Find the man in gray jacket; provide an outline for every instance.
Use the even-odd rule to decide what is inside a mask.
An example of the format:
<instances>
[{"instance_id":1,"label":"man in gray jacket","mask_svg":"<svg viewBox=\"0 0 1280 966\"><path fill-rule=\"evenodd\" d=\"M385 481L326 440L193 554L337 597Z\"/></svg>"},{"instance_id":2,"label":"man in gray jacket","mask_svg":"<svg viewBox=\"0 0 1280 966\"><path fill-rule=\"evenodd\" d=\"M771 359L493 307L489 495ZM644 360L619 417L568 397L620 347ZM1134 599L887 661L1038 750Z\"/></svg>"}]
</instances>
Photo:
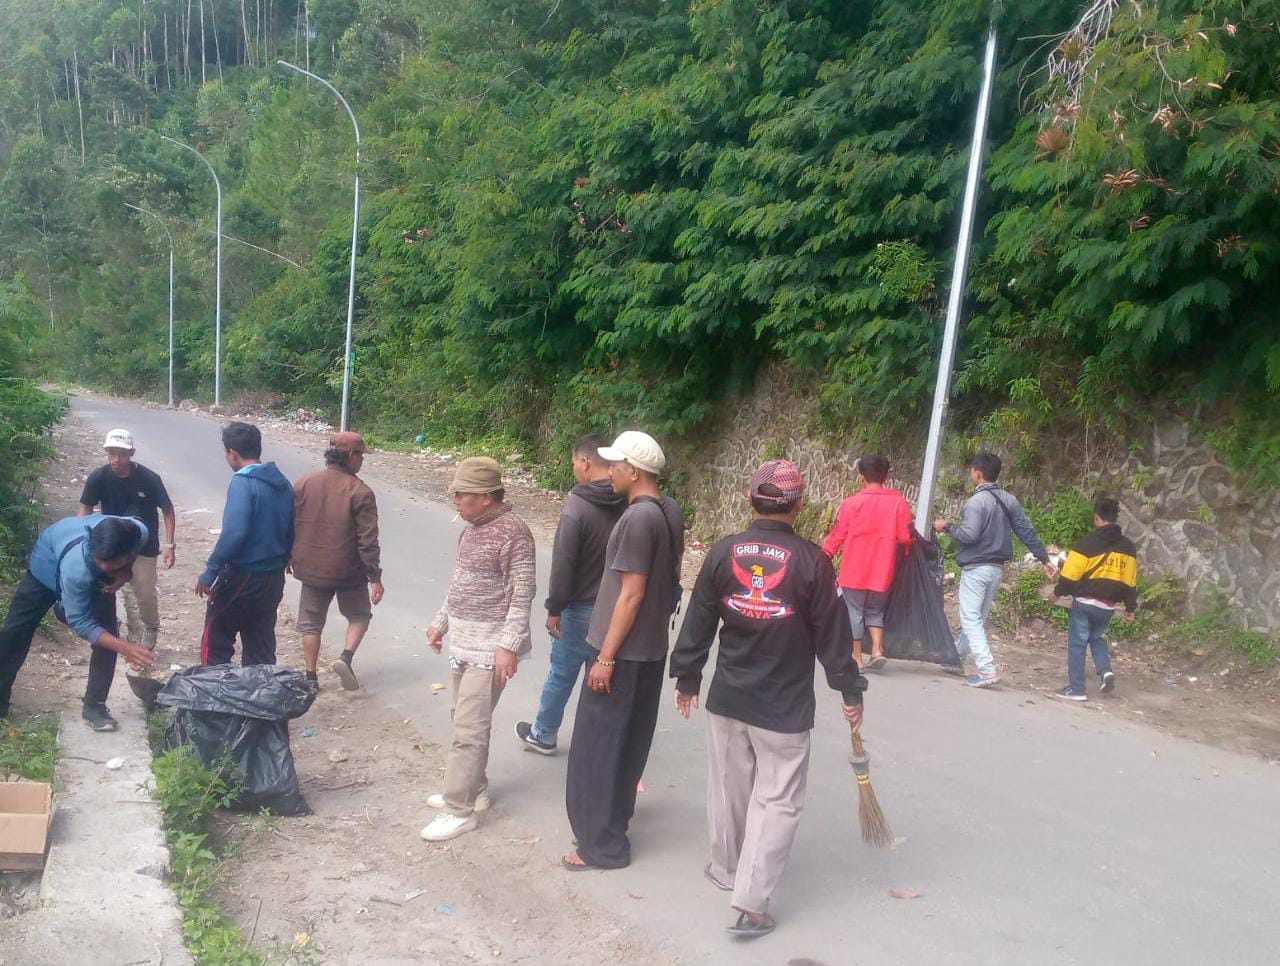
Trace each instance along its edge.
<instances>
[{"instance_id":1,"label":"man in gray jacket","mask_svg":"<svg viewBox=\"0 0 1280 966\"><path fill-rule=\"evenodd\" d=\"M516 734L529 750L551 756L556 750L558 732L567 703L576 686L579 672L594 653L586 638L604 568L605 551L611 533L626 506L627 498L612 489L609 461L600 458L599 448L608 443L601 435L587 434L575 441L571 457L576 484L565 500L555 537L548 596L546 627L552 638L550 664L535 720L517 722Z\"/></svg>"},{"instance_id":2,"label":"man in gray jacket","mask_svg":"<svg viewBox=\"0 0 1280 966\"><path fill-rule=\"evenodd\" d=\"M1018 500L997 484L1002 465L1000 458L988 451L974 455L971 465L971 478L976 488L975 494L963 504L961 523L953 525L940 518L934 521L934 531L947 533L958 543L957 562L961 568L958 592L958 608L961 630L956 640L956 649L962 661L967 653L972 655L978 674L967 677L966 684L979 688L989 687L999 682L1000 676L988 642L985 624L1002 580L1004 564L1012 559L1012 535L1016 534L1040 562L1050 579L1056 575L1045 548Z\"/></svg>"}]
</instances>

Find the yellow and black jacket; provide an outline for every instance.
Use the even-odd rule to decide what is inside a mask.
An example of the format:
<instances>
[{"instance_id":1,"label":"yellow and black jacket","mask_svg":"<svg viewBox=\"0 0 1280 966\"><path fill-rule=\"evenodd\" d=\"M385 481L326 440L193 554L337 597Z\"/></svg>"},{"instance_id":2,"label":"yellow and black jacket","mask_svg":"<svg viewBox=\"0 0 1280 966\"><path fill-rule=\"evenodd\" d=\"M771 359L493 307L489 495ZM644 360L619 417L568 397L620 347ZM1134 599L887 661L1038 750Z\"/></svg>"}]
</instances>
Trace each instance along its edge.
<instances>
[{"instance_id":1,"label":"yellow and black jacket","mask_svg":"<svg viewBox=\"0 0 1280 966\"><path fill-rule=\"evenodd\" d=\"M1078 540L1071 549L1060 571L1060 576L1055 591L1059 596L1089 597L1123 605L1128 612L1135 612L1137 607L1137 571L1136 548L1132 541L1124 537L1118 524L1109 524L1098 528Z\"/></svg>"}]
</instances>

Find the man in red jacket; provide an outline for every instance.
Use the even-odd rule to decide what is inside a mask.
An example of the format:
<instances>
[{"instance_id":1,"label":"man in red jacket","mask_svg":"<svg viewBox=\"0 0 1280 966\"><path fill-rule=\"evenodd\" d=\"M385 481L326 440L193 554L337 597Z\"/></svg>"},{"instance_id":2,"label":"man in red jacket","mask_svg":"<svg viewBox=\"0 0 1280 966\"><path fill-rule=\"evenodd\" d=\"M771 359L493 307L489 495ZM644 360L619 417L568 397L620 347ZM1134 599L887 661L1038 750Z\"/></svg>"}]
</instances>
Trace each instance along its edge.
<instances>
[{"instance_id":1,"label":"man in red jacket","mask_svg":"<svg viewBox=\"0 0 1280 966\"><path fill-rule=\"evenodd\" d=\"M912 515L908 504L899 492L884 485L889 473L889 461L883 455L873 454L861 457L856 464L862 488L841 503L831 531L821 547L829 557L841 556L838 578L852 627L854 660L862 667L877 669L884 665L883 642L884 608L902 548L910 544ZM870 635L873 655L863 666L863 639Z\"/></svg>"}]
</instances>

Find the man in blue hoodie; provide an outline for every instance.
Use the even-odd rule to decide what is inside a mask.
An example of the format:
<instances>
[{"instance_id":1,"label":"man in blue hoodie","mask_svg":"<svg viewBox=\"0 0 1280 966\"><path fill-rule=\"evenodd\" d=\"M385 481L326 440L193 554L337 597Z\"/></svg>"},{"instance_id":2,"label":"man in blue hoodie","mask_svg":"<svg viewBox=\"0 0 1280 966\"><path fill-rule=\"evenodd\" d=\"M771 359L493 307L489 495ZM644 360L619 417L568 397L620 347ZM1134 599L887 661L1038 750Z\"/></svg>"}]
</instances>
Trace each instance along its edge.
<instances>
[{"instance_id":1,"label":"man in blue hoodie","mask_svg":"<svg viewBox=\"0 0 1280 966\"><path fill-rule=\"evenodd\" d=\"M294 495L292 485L273 462L261 462L261 434L255 425L233 421L221 431L225 457L233 473L223 513L222 532L195 587L197 595L209 598L200 655L203 664L231 663L237 633L240 637L242 666L276 663L275 623L285 583L284 571L291 554L294 537Z\"/></svg>"},{"instance_id":2,"label":"man in blue hoodie","mask_svg":"<svg viewBox=\"0 0 1280 966\"><path fill-rule=\"evenodd\" d=\"M7 717L13 683L27 656L36 630L47 612L57 604L59 618L91 645L88 682L83 703L83 719L96 731L113 731L118 726L105 704L111 685L118 653L136 666L154 668L154 655L145 645L118 638L114 592L130 580L132 563L149 538L146 526L135 518L92 514L65 518L50 525L39 535L0 631L0 718Z\"/></svg>"}]
</instances>

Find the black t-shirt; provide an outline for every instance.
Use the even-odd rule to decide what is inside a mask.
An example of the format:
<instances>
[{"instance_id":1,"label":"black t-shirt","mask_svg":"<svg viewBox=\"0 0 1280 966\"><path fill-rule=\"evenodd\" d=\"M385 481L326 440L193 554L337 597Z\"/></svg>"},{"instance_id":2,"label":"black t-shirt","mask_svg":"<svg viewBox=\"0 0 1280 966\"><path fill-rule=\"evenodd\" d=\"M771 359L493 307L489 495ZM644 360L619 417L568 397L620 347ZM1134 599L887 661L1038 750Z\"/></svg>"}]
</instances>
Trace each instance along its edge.
<instances>
[{"instance_id":1,"label":"black t-shirt","mask_svg":"<svg viewBox=\"0 0 1280 966\"><path fill-rule=\"evenodd\" d=\"M92 508L101 503L101 512L109 515L138 517L147 527L149 535L146 543L140 551L141 555L153 557L159 554L159 511L172 510L173 506L160 476L139 463L132 462L130 476L122 478L116 475L109 465L104 465L92 472L86 480L79 502Z\"/></svg>"}]
</instances>

